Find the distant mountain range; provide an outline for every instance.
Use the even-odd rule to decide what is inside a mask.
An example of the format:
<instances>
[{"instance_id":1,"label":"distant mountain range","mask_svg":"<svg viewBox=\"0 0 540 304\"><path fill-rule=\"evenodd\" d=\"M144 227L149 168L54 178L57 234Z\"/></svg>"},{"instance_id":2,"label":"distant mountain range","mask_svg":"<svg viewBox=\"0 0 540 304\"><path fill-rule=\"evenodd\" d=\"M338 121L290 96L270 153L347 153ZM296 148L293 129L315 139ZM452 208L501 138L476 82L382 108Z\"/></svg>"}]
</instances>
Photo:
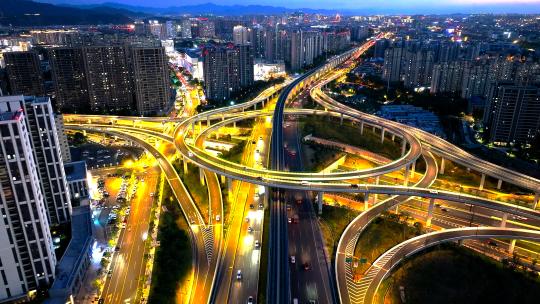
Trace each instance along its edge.
<instances>
[{"instance_id":1,"label":"distant mountain range","mask_svg":"<svg viewBox=\"0 0 540 304\"><path fill-rule=\"evenodd\" d=\"M135 6L111 2L105 2L101 4L87 5L69 5L71 6L81 8L91 8L106 7L113 8L140 14L163 15L182 15L186 14L191 15L225 15L229 16L246 15L261 15L265 14L269 15L276 14L291 13L300 11L308 13L333 14L337 13L337 10L315 9L306 8L296 9L264 5L221 5L212 3L208 3L193 5L162 7L157 7ZM65 6L70 4L61 4Z\"/></svg>"},{"instance_id":2,"label":"distant mountain range","mask_svg":"<svg viewBox=\"0 0 540 304\"><path fill-rule=\"evenodd\" d=\"M132 12L110 7L98 7L87 9L55 5L27 0L0 0L0 25L24 26L47 25L74 25L97 24L123 24L133 22L129 16Z\"/></svg>"},{"instance_id":3,"label":"distant mountain range","mask_svg":"<svg viewBox=\"0 0 540 304\"><path fill-rule=\"evenodd\" d=\"M389 8L389 7L341 10L331 9L291 8L262 5L221 5L210 3L192 5L165 7L135 6L110 2L91 5L78 5L70 3L66 0L0 0L0 25L26 26L49 25L77 25L100 24L124 24L129 23L136 19L154 16L205 15L231 16L246 15L273 15L298 12L332 15L339 13L346 15L358 14L363 15L368 15L384 13L389 14L410 14L419 13L423 10L433 13L466 12L488 12L492 13L501 12L526 12L531 13L540 12L540 3L523 4L518 6L496 5L483 6L479 5L465 9L457 7L438 7L435 11L433 6L430 11L428 7L422 8L413 6L405 8Z\"/></svg>"}]
</instances>

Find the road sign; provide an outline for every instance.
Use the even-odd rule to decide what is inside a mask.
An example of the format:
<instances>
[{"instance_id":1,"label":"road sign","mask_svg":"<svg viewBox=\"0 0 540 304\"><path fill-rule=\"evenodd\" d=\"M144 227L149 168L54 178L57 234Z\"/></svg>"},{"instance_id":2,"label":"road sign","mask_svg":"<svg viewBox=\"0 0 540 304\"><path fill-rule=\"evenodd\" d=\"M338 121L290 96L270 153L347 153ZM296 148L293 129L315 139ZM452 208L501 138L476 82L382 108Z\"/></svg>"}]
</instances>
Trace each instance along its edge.
<instances>
[{"instance_id":1,"label":"road sign","mask_svg":"<svg viewBox=\"0 0 540 304\"><path fill-rule=\"evenodd\" d=\"M346 262L348 263L352 262L352 257L346 257Z\"/></svg>"},{"instance_id":2,"label":"road sign","mask_svg":"<svg viewBox=\"0 0 540 304\"><path fill-rule=\"evenodd\" d=\"M367 258L360 258L359 262L360 260L360 263L364 264L367 263Z\"/></svg>"}]
</instances>

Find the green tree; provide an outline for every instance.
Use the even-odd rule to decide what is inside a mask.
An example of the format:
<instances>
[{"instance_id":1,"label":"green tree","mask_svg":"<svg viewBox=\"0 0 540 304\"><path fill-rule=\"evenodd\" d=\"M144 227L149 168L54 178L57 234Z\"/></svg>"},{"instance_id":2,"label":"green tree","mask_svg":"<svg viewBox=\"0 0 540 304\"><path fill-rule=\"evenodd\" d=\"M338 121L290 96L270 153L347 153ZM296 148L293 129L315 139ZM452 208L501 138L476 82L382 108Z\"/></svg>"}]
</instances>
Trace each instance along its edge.
<instances>
[{"instance_id":1,"label":"green tree","mask_svg":"<svg viewBox=\"0 0 540 304\"><path fill-rule=\"evenodd\" d=\"M73 144L77 146L79 146L87 142L87 136L85 135L81 132L76 132L73 136Z\"/></svg>"}]
</instances>

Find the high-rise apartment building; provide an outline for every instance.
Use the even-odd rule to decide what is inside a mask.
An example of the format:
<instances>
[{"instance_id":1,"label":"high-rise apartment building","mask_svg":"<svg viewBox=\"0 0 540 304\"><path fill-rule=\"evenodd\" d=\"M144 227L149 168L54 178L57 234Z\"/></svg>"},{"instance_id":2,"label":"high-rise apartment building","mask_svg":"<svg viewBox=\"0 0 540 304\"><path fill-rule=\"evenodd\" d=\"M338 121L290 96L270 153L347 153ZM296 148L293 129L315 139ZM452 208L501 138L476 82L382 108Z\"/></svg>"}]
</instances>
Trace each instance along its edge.
<instances>
[{"instance_id":1,"label":"high-rise apartment building","mask_svg":"<svg viewBox=\"0 0 540 304\"><path fill-rule=\"evenodd\" d=\"M432 51L426 50L419 50L415 51L406 51L403 57L401 73L405 88L413 88L423 86L429 86L431 82L432 72L434 61L434 56Z\"/></svg>"},{"instance_id":2,"label":"high-rise apartment building","mask_svg":"<svg viewBox=\"0 0 540 304\"><path fill-rule=\"evenodd\" d=\"M46 45L61 45L70 46L75 44L80 43L80 37L81 35L79 31L74 29L49 29L45 30L33 30L29 32L35 44Z\"/></svg>"},{"instance_id":3,"label":"high-rise apartment building","mask_svg":"<svg viewBox=\"0 0 540 304\"><path fill-rule=\"evenodd\" d=\"M460 52L460 44L455 42L445 42L436 46L435 59L436 62L451 62L457 60Z\"/></svg>"},{"instance_id":4,"label":"high-rise apartment building","mask_svg":"<svg viewBox=\"0 0 540 304\"><path fill-rule=\"evenodd\" d=\"M60 145L60 150L63 162L66 163L71 162L71 155L68 142L67 135L65 132L65 127L63 117L63 115L58 113L54 115L56 129L57 129L58 140Z\"/></svg>"},{"instance_id":5,"label":"high-rise apartment building","mask_svg":"<svg viewBox=\"0 0 540 304\"><path fill-rule=\"evenodd\" d=\"M540 129L540 89L535 86L521 86L510 83L503 82L492 86L484 114L484 122L489 133L489 138L491 142L504 145L512 143L526 144L530 142Z\"/></svg>"},{"instance_id":6,"label":"high-rise apartment building","mask_svg":"<svg viewBox=\"0 0 540 304\"><path fill-rule=\"evenodd\" d=\"M384 58L386 49L389 47L390 43L388 39L383 39L377 39L375 43L374 50L374 57L377 58Z\"/></svg>"},{"instance_id":7,"label":"high-rise apartment building","mask_svg":"<svg viewBox=\"0 0 540 304\"><path fill-rule=\"evenodd\" d=\"M249 43L251 30L250 29L246 27L241 25L238 25L233 27L233 40L234 44L241 45L245 45Z\"/></svg>"},{"instance_id":8,"label":"high-rise apartment building","mask_svg":"<svg viewBox=\"0 0 540 304\"><path fill-rule=\"evenodd\" d=\"M130 69L129 54L124 46L92 46L84 48L84 61L88 86L88 91L90 104L90 108L94 111L99 112L118 112L133 109L133 97Z\"/></svg>"},{"instance_id":9,"label":"high-rise apartment building","mask_svg":"<svg viewBox=\"0 0 540 304\"><path fill-rule=\"evenodd\" d=\"M133 72L133 80L136 97L135 97L138 113L142 115L157 114L168 110L170 104L169 77L167 62L167 58L163 47L131 47L131 53Z\"/></svg>"},{"instance_id":10,"label":"high-rise apartment building","mask_svg":"<svg viewBox=\"0 0 540 304\"><path fill-rule=\"evenodd\" d=\"M249 39L252 50L254 57L259 59L265 57L266 30L263 26L257 25L252 28L250 32L250 37Z\"/></svg>"},{"instance_id":11,"label":"high-rise apartment building","mask_svg":"<svg viewBox=\"0 0 540 304\"><path fill-rule=\"evenodd\" d=\"M253 56L251 52L250 46L235 46L230 44L228 45L208 45L203 51L203 66L205 91L207 98L214 100L225 100L231 97L232 94L238 92L244 87L251 85L254 79L253 66Z\"/></svg>"},{"instance_id":12,"label":"high-rise apartment building","mask_svg":"<svg viewBox=\"0 0 540 304\"><path fill-rule=\"evenodd\" d=\"M490 72L489 65L478 62L467 62L464 68L463 73L463 78L461 92L461 97L467 99L474 97L481 97L486 98L490 88L490 85L496 80L494 75Z\"/></svg>"},{"instance_id":13,"label":"high-rise apartment building","mask_svg":"<svg viewBox=\"0 0 540 304\"><path fill-rule=\"evenodd\" d=\"M192 38L192 32L191 30L192 24L191 20L187 19L183 19L180 23L180 31L179 31L181 39L182 38Z\"/></svg>"},{"instance_id":14,"label":"high-rise apartment building","mask_svg":"<svg viewBox=\"0 0 540 304\"><path fill-rule=\"evenodd\" d=\"M234 72L230 71L231 67L229 60L228 52L226 48L217 46L207 46L203 51L203 68L204 80L205 94L208 99L215 100L225 100L229 98L233 89L230 84L231 82L231 78L234 77Z\"/></svg>"},{"instance_id":15,"label":"high-rise apartment building","mask_svg":"<svg viewBox=\"0 0 540 304\"><path fill-rule=\"evenodd\" d=\"M276 51L277 35L277 29L275 28L269 28L266 32L265 36L264 45L264 58L269 62L275 62L277 55L276 57L277 49Z\"/></svg>"},{"instance_id":16,"label":"high-rise apartment building","mask_svg":"<svg viewBox=\"0 0 540 304\"><path fill-rule=\"evenodd\" d=\"M175 21L171 20L167 20L165 24L166 32L166 36L168 39L172 39L176 37L177 35L177 27Z\"/></svg>"},{"instance_id":17,"label":"high-rise apartment building","mask_svg":"<svg viewBox=\"0 0 540 304\"><path fill-rule=\"evenodd\" d=\"M51 225L70 222L71 206L65 173L63 167L63 162L60 142L56 127L54 115L49 98L41 97L5 96L0 98L0 113L9 112L15 112L21 109L24 113L24 122L29 136L33 154L33 160L36 165L36 170L39 177L41 192L45 202L47 210L48 220Z\"/></svg>"},{"instance_id":18,"label":"high-rise apartment building","mask_svg":"<svg viewBox=\"0 0 540 304\"><path fill-rule=\"evenodd\" d=\"M167 39L167 25L156 20L150 20L148 26L149 30L151 34L155 36L159 39L163 40Z\"/></svg>"},{"instance_id":19,"label":"high-rise apartment building","mask_svg":"<svg viewBox=\"0 0 540 304\"><path fill-rule=\"evenodd\" d=\"M385 50L384 61L383 73L382 78L389 83L393 83L401 81L401 73L403 48L399 47L392 47L394 48L389 48Z\"/></svg>"},{"instance_id":20,"label":"high-rise apartment building","mask_svg":"<svg viewBox=\"0 0 540 304\"><path fill-rule=\"evenodd\" d=\"M103 45L69 48L54 48L49 51L53 81L55 86L57 107L72 112L86 112L90 111L115 113L120 112L132 112L136 109L138 114L145 115L153 113L160 113L168 109L170 99L168 66L165 50L157 41L148 42L142 41L140 42L133 42L129 45Z\"/></svg>"},{"instance_id":21,"label":"high-rise apartment building","mask_svg":"<svg viewBox=\"0 0 540 304\"><path fill-rule=\"evenodd\" d=\"M277 24L274 28L272 28L266 31L265 48L265 59L270 62L290 62L291 47L290 34L287 30L281 29L281 25Z\"/></svg>"},{"instance_id":22,"label":"high-rise apartment building","mask_svg":"<svg viewBox=\"0 0 540 304\"><path fill-rule=\"evenodd\" d=\"M0 227L0 241L2 245L0 249L0 272L3 279L0 289L0 301L6 301L23 300L30 291L48 287L55 276L55 267L57 262L52 241L47 213L46 199L42 192L31 136L28 127L28 120L20 106L0 113L0 134L3 138L0 142L0 148L3 152L0 157L0 183L2 204L0 210L3 218Z\"/></svg>"},{"instance_id":23,"label":"high-rise apartment building","mask_svg":"<svg viewBox=\"0 0 540 304\"><path fill-rule=\"evenodd\" d=\"M456 93L461 92L463 77L463 71L465 66L465 62L461 61L456 61L452 62L446 62L434 65L432 76L430 92L434 94L441 93Z\"/></svg>"},{"instance_id":24,"label":"high-rise apartment building","mask_svg":"<svg viewBox=\"0 0 540 304\"><path fill-rule=\"evenodd\" d=\"M57 108L64 111L73 112L88 110L89 104L88 87L84 62L84 55L83 48L69 47L64 47L60 48L53 48L49 50L49 57L56 98L56 104Z\"/></svg>"},{"instance_id":25,"label":"high-rise apartment building","mask_svg":"<svg viewBox=\"0 0 540 304\"><path fill-rule=\"evenodd\" d=\"M40 96L44 95L45 92L39 57L37 53L33 51L25 51L23 52L7 52L3 54L9 81L10 91L12 95L20 94Z\"/></svg>"},{"instance_id":26,"label":"high-rise apartment building","mask_svg":"<svg viewBox=\"0 0 540 304\"><path fill-rule=\"evenodd\" d=\"M323 53L322 33L315 31L293 30L295 31L290 32L290 57L285 59L286 63L288 63L291 70L296 71L306 66L313 64L315 59Z\"/></svg>"},{"instance_id":27,"label":"high-rise apartment building","mask_svg":"<svg viewBox=\"0 0 540 304\"><path fill-rule=\"evenodd\" d=\"M238 50L239 64L239 81L240 87L244 88L253 85L254 81L254 60L253 47L246 45L236 46Z\"/></svg>"},{"instance_id":28,"label":"high-rise apartment building","mask_svg":"<svg viewBox=\"0 0 540 304\"><path fill-rule=\"evenodd\" d=\"M195 37L202 38L215 38L216 34L215 27L215 23L207 18L206 18L200 17L202 18L191 19L191 35L194 39Z\"/></svg>"}]
</instances>

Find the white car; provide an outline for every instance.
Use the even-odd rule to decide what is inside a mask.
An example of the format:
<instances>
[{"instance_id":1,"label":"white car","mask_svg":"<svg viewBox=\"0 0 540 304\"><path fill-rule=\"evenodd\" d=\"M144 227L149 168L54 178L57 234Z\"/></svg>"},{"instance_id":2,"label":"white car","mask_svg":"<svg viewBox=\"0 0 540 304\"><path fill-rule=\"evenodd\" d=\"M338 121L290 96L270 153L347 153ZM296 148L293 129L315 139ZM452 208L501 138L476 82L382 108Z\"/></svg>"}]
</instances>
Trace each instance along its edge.
<instances>
[{"instance_id":1,"label":"white car","mask_svg":"<svg viewBox=\"0 0 540 304\"><path fill-rule=\"evenodd\" d=\"M242 280L242 272L243 271L239 270L238 269L236 277L238 281Z\"/></svg>"},{"instance_id":2,"label":"white car","mask_svg":"<svg viewBox=\"0 0 540 304\"><path fill-rule=\"evenodd\" d=\"M255 247L255 249L259 249L260 248L260 244L259 240L256 240L254 245Z\"/></svg>"},{"instance_id":3,"label":"white car","mask_svg":"<svg viewBox=\"0 0 540 304\"><path fill-rule=\"evenodd\" d=\"M295 256L293 255L291 255L290 258L291 263L294 264L295 264L296 260Z\"/></svg>"},{"instance_id":4,"label":"white car","mask_svg":"<svg viewBox=\"0 0 540 304\"><path fill-rule=\"evenodd\" d=\"M220 220L220 215L219 214L215 216L215 219L218 223Z\"/></svg>"}]
</instances>

